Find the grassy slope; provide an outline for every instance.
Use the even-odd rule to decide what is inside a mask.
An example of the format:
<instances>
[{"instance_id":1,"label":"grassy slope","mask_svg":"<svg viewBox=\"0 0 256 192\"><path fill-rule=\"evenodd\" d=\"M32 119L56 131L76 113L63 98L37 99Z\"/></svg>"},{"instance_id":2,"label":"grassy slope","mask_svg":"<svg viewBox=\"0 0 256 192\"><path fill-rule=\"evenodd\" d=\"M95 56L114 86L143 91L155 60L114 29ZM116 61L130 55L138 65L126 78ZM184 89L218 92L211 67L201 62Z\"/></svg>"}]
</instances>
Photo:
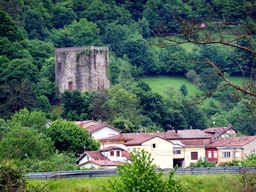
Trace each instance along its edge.
<instances>
[{"instance_id":1,"label":"grassy slope","mask_svg":"<svg viewBox=\"0 0 256 192\"><path fill-rule=\"evenodd\" d=\"M144 77L139 80L141 80L146 83L150 86L153 92L156 92L162 95L171 87L178 91L182 85L183 84L185 84L188 90L188 95L191 96L195 96L196 93L202 93L198 87L189 81L184 77L180 77L166 76L161 75L157 76L152 76Z\"/></svg>"}]
</instances>

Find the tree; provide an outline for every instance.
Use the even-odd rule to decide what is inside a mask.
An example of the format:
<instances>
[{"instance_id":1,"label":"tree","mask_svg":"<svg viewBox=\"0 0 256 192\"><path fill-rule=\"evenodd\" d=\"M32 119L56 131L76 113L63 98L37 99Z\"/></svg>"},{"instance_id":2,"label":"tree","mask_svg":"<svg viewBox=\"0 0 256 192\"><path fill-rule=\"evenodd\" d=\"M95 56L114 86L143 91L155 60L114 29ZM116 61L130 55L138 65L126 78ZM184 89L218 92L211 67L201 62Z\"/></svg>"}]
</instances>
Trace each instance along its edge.
<instances>
[{"instance_id":1,"label":"tree","mask_svg":"<svg viewBox=\"0 0 256 192\"><path fill-rule=\"evenodd\" d=\"M81 94L81 92L77 90L75 90L71 92L69 90L65 90L64 93L61 94L61 99L64 104L64 110L62 114L62 117L68 120L81 120L88 119L89 117L90 111L89 106L90 108L90 101L89 92L86 92L86 91Z\"/></svg>"},{"instance_id":2,"label":"tree","mask_svg":"<svg viewBox=\"0 0 256 192\"><path fill-rule=\"evenodd\" d=\"M53 14L52 23L54 28L58 29L62 28L66 25L68 25L72 23L77 17L77 16L73 9L68 7L66 7L65 8L64 3L57 2L54 6L53 9Z\"/></svg>"},{"instance_id":3,"label":"tree","mask_svg":"<svg viewBox=\"0 0 256 192\"><path fill-rule=\"evenodd\" d=\"M117 170L120 180L109 180L109 184L108 188L104 187L103 186L103 190L109 192L119 192L136 191L145 192L149 191L160 192L173 192L177 191L181 192L184 190L178 182L174 181L172 177L173 177L175 170L169 172L168 180L162 179L163 171L157 171L157 165L153 164L153 160L150 153L143 149L140 151L131 151L130 155L132 163L124 163L117 166Z\"/></svg>"},{"instance_id":4,"label":"tree","mask_svg":"<svg viewBox=\"0 0 256 192\"><path fill-rule=\"evenodd\" d=\"M66 25L64 28L60 29L53 29L51 34L51 38L55 47L65 47L84 46L94 45L93 46L101 45L101 38L99 34L100 31L95 23L91 22L84 18L83 18L78 21L74 20L70 25Z\"/></svg>"},{"instance_id":5,"label":"tree","mask_svg":"<svg viewBox=\"0 0 256 192\"><path fill-rule=\"evenodd\" d=\"M8 133L10 129L6 123L4 119L0 119L0 142L2 138L5 137L6 134Z\"/></svg>"},{"instance_id":6,"label":"tree","mask_svg":"<svg viewBox=\"0 0 256 192\"><path fill-rule=\"evenodd\" d=\"M12 42L19 41L23 39L24 37L22 35L21 31L9 15L3 11L0 10L0 37L5 37Z\"/></svg>"},{"instance_id":7,"label":"tree","mask_svg":"<svg viewBox=\"0 0 256 192\"><path fill-rule=\"evenodd\" d=\"M116 118L121 117L133 123L133 125L137 125L140 124L141 118L140 120L141 115L138 113L140 112L139 107L139 100L136 95L122 88L118 85L115 86L113 86L107 91L108 95L108 100L103 104L103 108L107 109L110 113L110 117L112 117L108 120L111 122L112 121Z\"/></svg>"},{"instance_id":8,"label":"tree","mask_svg":"<svg viewBox=\"0 0 256 192\"><path fill-rule=\"evenodd\" d=\"M45 133L47 126L46 126L49 121L51 121L46 118L46 114L44 112L40 111L31 111L31 113L28 109L24 108L17 112L12 116L10 120L7 121L9 127L14 128L17 126L27 127L31 129L35 130L39 133Z\"/></svg>"},{"instance_id":9,"label":"tree","mask_svg":"<svg viewBox=\"0 0 256 192\"><path fill-rule=\"evenodd\" d=\"M59 150L61 152L69 152L74 154L78 156L84 152L86 146L86 150L90 151L91 150L98 150L98 149L100 145L97 141L91 138L88 131L84 129L77 125L73 122L67 121L57 120L52 123L48 129L47 128L46 135L48 136L53 140L55 148Z\"/></svg>"},{"instance_id":10,"label":"tree","mask_svg":"<svg viewBox=\"0 0 256 192\"><path fill-rule=\"evenodd\" d=\"M192 43L200 45L216 44L220 44L226 47L236 48L240 50L243 50L255 56L255 48L247 45L254 45L255 27L255 11L254 7L256 2L244 1L239 3L238 10L243 7L242 17L236 19L236 21L228 20L224 19L222 14L215 15L212 8L208 6L208 4L204 2L204 7L209 7L211 12L206 16L198 15L204 19L199 21L195 18L183 18L176 13L176 21L179 22L179 35L183 37L178 39L178 38L174 36L170 36L169 32L172 28L172 26L166 22L162 24L158 23L159 28L155 31L158 38L160 47L165 47L178 45L188 43ZM207 65L215 70L217 74L221 77L225 84L217 88L220 89L225 86L231 86L238 90L255 97L256 96L256 92L252 91L254 83L250 85L253 85L249 89L231 82L225 75L223 71L219 68L217 63L207 57L200 61L195 62L199 64ZM254 79L250 79L248 83L249 84ZM247 44L242 43L243 41L248 42ZM228 15L228 12L223 13ZM215 22L216 20L221 22ZM226 34L228 30L228 36Z\"/></svg>"},{"instance_id":11,"label":"tree","mask_svg":"<svg viewBox=\"0 0 256 192\"><path fill-rule=\"evenodd\" d=\"M188 95L188 91L186 85L184 84L183 83L179 90L184 96L187 96Z\"/></svg>"},{"instance_id":12,"label":"tree","mask_svg":"<svg viewBox=\"0 0 256 192\"><path fill-rule=\"evenodd\" d=\"M11 130L7 133L5 137L1 139L0 144L0 152L1 150L0 158L1 160L8 159L25 160L26 158L41 159L45 159L52 155L54 150L53 143L53 141L48 137L44 134L40 134L37 130L32 129L22 126L18 125L16 126L11 128Z\"/></svg>"}]
</instances>

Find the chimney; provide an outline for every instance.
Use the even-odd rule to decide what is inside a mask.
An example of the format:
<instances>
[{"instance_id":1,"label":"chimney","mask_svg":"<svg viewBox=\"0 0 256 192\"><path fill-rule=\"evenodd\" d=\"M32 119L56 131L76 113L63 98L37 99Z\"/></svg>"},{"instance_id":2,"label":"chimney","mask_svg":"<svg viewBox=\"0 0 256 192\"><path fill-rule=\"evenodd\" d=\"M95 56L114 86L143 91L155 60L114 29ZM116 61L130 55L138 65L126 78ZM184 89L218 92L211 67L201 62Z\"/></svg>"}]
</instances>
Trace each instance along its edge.
<instances>
[{"instance_id":1,"label":"chimney","mask_svg":"<svg viewBox=\"0 0 256 192\"><path fill-rule=\"evenodd\" d=\"M176 135L178 132L178 130L176 128L175 131Z\"/></svg>"}]
</instances>

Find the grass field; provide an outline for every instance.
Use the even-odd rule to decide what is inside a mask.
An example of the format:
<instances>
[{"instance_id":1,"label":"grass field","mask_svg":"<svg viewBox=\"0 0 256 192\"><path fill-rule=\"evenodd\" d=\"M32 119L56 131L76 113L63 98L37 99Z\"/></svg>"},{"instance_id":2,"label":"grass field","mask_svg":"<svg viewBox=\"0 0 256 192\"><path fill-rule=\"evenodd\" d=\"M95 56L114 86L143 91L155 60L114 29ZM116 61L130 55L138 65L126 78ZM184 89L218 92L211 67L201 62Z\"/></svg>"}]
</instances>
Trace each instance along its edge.
<instances>
[{"instance_id":1,"label":"grass field","mask_svg":"<svg viewBox=\"0 0 256 192\"><path fill-rule=\"evenodd\" d=\"M187 192L235 192L230 186L235 184L231 182L233 182L236 175L224 174L212 175L208 175L175 175L174 178L176 181L180 181ZM79 192L100 192L103 185L108 185L108 179L115 179L115 177L111 177L107 178L83 178L67 179L45 180L28 180L29 184L36 186L37 185L46 186L43 191L48 192L74 192L72 191Z\"/></svg>"},{"instance_id":2,"label":"grass field","mask_svg":"<svg viewBox=\"0 0 256 192\"><path fill-rule=\"evenodd\" d=\"M202 91L195 85L184 77L172 76L166 76L161 75L157 76L154 76L144 77L139 80L141 80L149 85L153 92L160 93L158 94L164 95L167 90L171 88L176 89L174 90L179 91L179 90L183 83L184 84L186 85L188 91L188 95L190 96L194 96L198 93L202 93Z\"/></svg>"}]
</instances>

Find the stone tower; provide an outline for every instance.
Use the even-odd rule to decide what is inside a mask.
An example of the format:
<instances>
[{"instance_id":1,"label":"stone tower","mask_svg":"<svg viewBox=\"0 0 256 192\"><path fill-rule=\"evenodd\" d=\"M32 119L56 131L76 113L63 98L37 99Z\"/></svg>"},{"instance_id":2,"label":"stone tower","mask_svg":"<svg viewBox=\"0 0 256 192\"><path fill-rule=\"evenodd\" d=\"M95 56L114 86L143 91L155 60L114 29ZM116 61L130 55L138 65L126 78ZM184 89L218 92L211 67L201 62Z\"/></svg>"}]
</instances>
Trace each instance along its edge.
<instances>
[{"instance_id":1,"label":"stone tower","mask_svg":"<svg viewBox=\"0 0 256 192\"><path fill-rule=\"evenodd\" d=\"M71 91L75 90L86 91L90 91L94 90L97 91L101 91L109 88L110 84L109 80L107 76L107 67L109 59L108 54L108 47L103 47L90 46L86 47L81 47L59 48L55 49L55 76L58 87L57 95L58 95L66 90L70 90Z\"/></svg>"}]
</instances>

